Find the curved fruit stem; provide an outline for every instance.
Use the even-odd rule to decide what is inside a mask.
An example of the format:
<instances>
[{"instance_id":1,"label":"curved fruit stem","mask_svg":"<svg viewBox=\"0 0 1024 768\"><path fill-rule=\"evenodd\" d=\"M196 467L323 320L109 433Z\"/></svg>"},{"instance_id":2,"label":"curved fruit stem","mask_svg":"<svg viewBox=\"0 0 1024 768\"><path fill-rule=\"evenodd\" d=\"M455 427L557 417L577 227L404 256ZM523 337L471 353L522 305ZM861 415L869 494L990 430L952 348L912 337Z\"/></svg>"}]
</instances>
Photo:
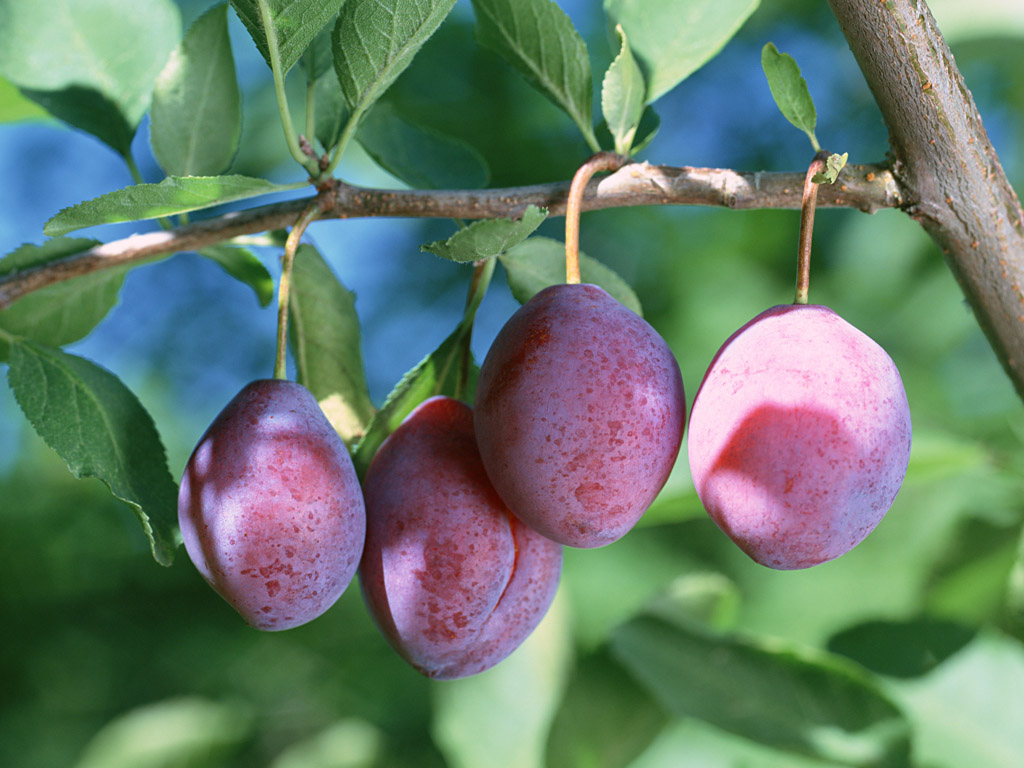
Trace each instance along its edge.
<instances>
[{"instance_id":1,"label":"curved fruit stem","mask_svg":"<svg viewBox=\"0 0 1024 768\"><path fill-rule=\"evenodd\" d=\"M282 270L279 283L278 298L278 316L277 339L274 378L283 380L287 378L286 368L288 312L290 291L290 280L295 254L306 228L322 211L315 201L307 207L296 222L288 236L282 258Z\"/></svg>"},{"instance_id":2,"label":"curved fruit stem","mask_svg":"<svg viewBox=\"0 0 1024 768\"><path fill-rule=\"evenodd\" d=\"M583 195L588 183L595 173L606 171L616 171L629 162L628 158L613 152L599 152L588 159L576 172L571 183L566 205L566 234L565 238L566 258L566 284L577 284L581 282L579 262L579 224Z\"/></svg>"},{"instance_id":3,"label":"curved fruit stem","mask_svg":"<svg viewBox=\"0 0 1024 768\"><path fill-rule=\"evenodd\" d=\"M794 304L808 304L810 261L815 211L819 184L813 180L816 175L825 171L827 159L830 153L820 149L814 156L806 174L803 190L798 251L798 267Z\"/></svg>"}]
</instances>

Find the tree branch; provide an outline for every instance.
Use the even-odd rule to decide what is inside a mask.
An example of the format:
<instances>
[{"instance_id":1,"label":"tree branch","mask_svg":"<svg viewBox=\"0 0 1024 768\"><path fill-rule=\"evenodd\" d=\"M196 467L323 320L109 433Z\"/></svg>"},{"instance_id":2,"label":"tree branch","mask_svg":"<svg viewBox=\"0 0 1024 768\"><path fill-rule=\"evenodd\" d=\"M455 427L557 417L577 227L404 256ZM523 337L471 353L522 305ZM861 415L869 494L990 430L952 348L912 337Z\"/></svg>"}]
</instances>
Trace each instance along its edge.
<instances>
[{"instance_id":1,"label":"tree branch","mask_svg":"<svg viewBox=\"0 0 1024 768\"><path fill-rule=\"evenodd\" d=\"M646 205L701 205L745 209L767 208L800 209L804 173L740 172L724 169L659 166L636 162L607 177L592 180L585 191L583 210ZM291 226L313 198L308 197L227 214L171 230L132 235L53 262L0 277L0 310L34 290L96 271L182 251L194 250L239 236ZM458 218L467 219L518 217L529 204L549 209L549 215L563 216L570 182L500 189L443 191L370 189L339 183L321 204L324 211L320 218L395 217ZM818 205L822 207L852 207L868 212L901 205L901 193L890 171L883 165L847 165L835 185L822 185Z\"/></svg>"},{"instance_id":2,"label":"tree branch","mask_svg":"<svg viewBox=\"0 0 1024 768\"><path fill-rule=\"evenodd\" d=\"M974 101L924 0L828 0L889 128L894 172L904 197L904 207L938 243L989 341L1020 394L1024 396L1024 215L990 142Z\"/></svg>"}]
</instances>

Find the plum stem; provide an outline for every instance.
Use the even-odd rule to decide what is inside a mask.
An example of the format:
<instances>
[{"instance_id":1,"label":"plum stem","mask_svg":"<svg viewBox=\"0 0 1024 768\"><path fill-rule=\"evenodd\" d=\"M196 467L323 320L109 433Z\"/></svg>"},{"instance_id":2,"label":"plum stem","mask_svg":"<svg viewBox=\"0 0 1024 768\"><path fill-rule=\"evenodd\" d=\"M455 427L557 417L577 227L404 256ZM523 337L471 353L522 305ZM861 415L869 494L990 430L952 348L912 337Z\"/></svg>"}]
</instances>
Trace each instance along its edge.
<instances>
[{"instance_id":1,"label":"plum stem","mask_svg":"<svg viewBox=\"0 0 1024 768\"><path fill-rule=\"evenodd\" d=\"M811 161L805 177L802 199L801 218L798 247L798 264L795 297L794 304L808 304L811 253L815 213L819 184L813 180L816 175L825 171L827 159L830 153L820 149Z\"/></svg>"},{"instance_id":2,"label":"plum stem","mask_svg":"<svg viewBox=\"0 0 1024 768\"><path fill-rule=\"evenodd\" d=\"M579 232L580 216L584 192L591 178L598 172L618 170L630 160L626 157L612 152L605 151L594 154L577 170L572 180L566 203L566 234L565 239L566 261L566 284L579 284L581 281L579 259Z\"/></svg>"},{"instance_id":3,"label":"plum stem","mask_svg":"<svg viewBox=\"0 0 1024 768\"><path fill-rule=\"evenodd\" d=\"M274 378L283 380L287 379L286 363L287 355L287 331L291 273L295 255L303 235L308 225L318 217L321 212L320 206L314 201L303 212L297 220L287 238L282 259L282 269L279 282L278 299L278 323Z\"/></svg>"}]
</instances>

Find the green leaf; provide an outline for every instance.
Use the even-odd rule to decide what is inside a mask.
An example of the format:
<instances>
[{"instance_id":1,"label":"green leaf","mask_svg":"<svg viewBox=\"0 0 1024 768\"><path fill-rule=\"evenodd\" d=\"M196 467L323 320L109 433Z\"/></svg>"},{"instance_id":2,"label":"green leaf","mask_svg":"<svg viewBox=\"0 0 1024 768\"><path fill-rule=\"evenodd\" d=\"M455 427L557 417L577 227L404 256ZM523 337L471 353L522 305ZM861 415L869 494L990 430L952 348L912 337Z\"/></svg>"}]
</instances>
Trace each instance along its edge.
<instances>
[{"instance_id":1,"label":"green leaf","mask_svg":"<svg viewBox=\"0 0 1024 768\"><path fill-rule=\"evenodd\" d=\"M602 110L606 124L614 139L615 151L619 154L628 156L644 110L645 85L643 75L630 50L627 38L621 25L616 25L616 32L620 40L620 51L606 72L602 87Z\"/></svg>"},{"instance_id":2,"label":"green leaf","mask_svg":"<svg viewBox=\"0 0 1024 768\"><path fill-rule=\"evenodd\" d=\"M154 558L162 565L171 565L177 541L177 486L168 471L164 447L151 418L132 392L112 373L85 359L27 340L18 339L12 344L8 380L17 401L35 430L62 458L76 478L96 477L106 484L112 494L132 507L150 542Z\"/></svg>"},{"instance_id":3,"label":"green leaf","mask_svg":"<svg viewBox=\"0 0 1024 768\"><path fill-rule=\"evenodd\" d=\"M306 73L307 83L312 85L315 108L314 136L328 153L337 143L344 129L349 113L345 98L333 66L333 49L332 45L333 23L319 32L302 56L302 65Z\"/></svg>"},{"instance_id":4,"label":"green leaf","mask_svg":"<svg viewBox=\"0 0 1024 768\"><path fill-rule=\"evenodd\" d=\"M317 35L336 15L344 0L230 0L232 5L269 66L272 66L268 38L273 41L279 55L282 74L286 73L300 58ZM269 37L264 27L260 9L261 2L266 2L269 13L271 28Z\"/></svg>"},{"instance_id":5,"label":"green leaf","mask_svg":"<svg viewBox=\"0 0 1024 768\"><path fill-rule=\"evenodd\" d=\"M867 621L837 633L828 639L828 649L855 661L876 673L903 678L919 677L929 672L967 645L976 636L976 629L955 622L925 616L900 621L884 620Z\"/></svg>"},{"instance_id":6,"label":"green leaf","mask_svg":"<svg viewBox=\"0 0 1024 768\"><path fill-rule=\"evenodd\" d=\"M538 292L549 286L565 282L565 247L563 243L549 238L537 236L524 241L499 257L507 273L509 286L514 297L521 303L525 303ZM581 277L583 282L597 285L607 291L612 297L637 314L642 316L642 308L636 294L628 284L611 269L580 252Z\"/></svg>"},{"instance_id":7,"label":"green leaf","mask_svg":"<svg viewBox=\"0 0 1024 768\"><path fill-rule=\"evenodd\" d=\"M397 178L414 188L450 189L455 188L479 188L486 185L489 174L486 163L481 155L469 145L462 141L414 124L404 118L387 102L377 103L362 123L357 137L360 144L379 165Z\"/></svg>"},{"instance_id":8,"label":"green leaf","mask_svg":"<svg viewBox=\"0 0 1024 768\"><path fill-rule=\"evenodd\" d=\"M799 67L791 55L779 52L773 43L769 42L762 48L762 66L773 97L779 109L789 122L807 134L816 152L820 148L814 132L816 125L816 110L805 80L801 75Z\"/></svg>"},{"instance_id":9,"label":"green leaf","mask_svg":"<svg viewBox=\"0 0 1024 768\"><path fill-rule=\"evenodd\" d=\"M405 69L422 46L436 30L454 5L455 0L348 0L343 5L332 36L335 70L352 113L361 116L384 92Z\"/></svg>"},{"instance_id":10,"label":"green leaf","mask_svg":"<svg viewBox=\"0 0 1024 768\"><path fill-rule=\"evenodd\" d=\"M43 118L48 116L44 109L20 93L16 86L5 79L0 78L0 123L9 123L23 120Z\"/></svg>"},{"instance_id":11,"label":"green leaf","mask_svg":"<svg viewBox=\"0 0 1024 768\"><path fill-rule=\"evenodd\" d=\"M385 764L383 758L385 735L372 723L355 717L337 721L314 735L291 744L276 756L267 768L374 768Z\"/></svg>"},{"instance_id":12,"label":"green leaf","mask_svg":"<svg viewBox=\"0 0 1024 768\"><path fill-rule=\"evenodd\" d=\"M812 181L817 184L827 183L832 184L837 180L839 174L845 165L848 159L848 152L842 155L832 154L826 159L826 168L824 172L814 174Z\"/></svg>"},{"instance_id":13,"label":"green leaf","mask_svg":"<svg viewBox=\"0 0 1024 768\"><path fill-rule=\"evenodd\" d=\"M633 138L630 156L635 156L647 147L656 136L660 127L660 118L651 106L646 106L643 111L640 121ZM615 140L610 131L606 122L602 120L595 129L596 134L601 145L605 147L614 147Z\"/></svg>"},{"instance_id":14,"label":"green leaf","mask_svg":"<svg viewBox=\"0 0 1024 768\"><path fill-rule=\"evenodd\" d=\"M349 444L362 437L375 411L367 387L362 358L359 320L355 310L355 295L341 283L316 249L304 244L298 250L293 266L289 308L289 326L291 349L297 366L298 380L311 391L342 438Z\"/></svg>"},{"instance_id":15,"label":"green leaf","mask_svg":"<svg viewBox=\"0 0 1024 768\"><path fill-rule=\"evenodd\" d=\"M909 763L909 725L895 706L861 669L837 656L786 646L783 642L720 636L650 615L630 620L612 633L611 651L663 705L678 716L691 716L765 745L851 766L905 768Z\"/></svg>"},{"instance_id":16,"label":"green leaf","mask_svg":"<svg viewBox=\"0 0 1024 768\"><path fill-rule=\"evenodd\" d=\"M83 338L106 316L116 303L126 267L101 271L64 281L28 294L0 312L0 329L12 335L28 338L52 346L61 346ZM61 238L47 241L41 246L25 244L0 261L0 277L73 255L99 244L97 240ZM7 341L0 335L0 360L7 360L10 351Z\"/></svg>"},{"instance_id":17,"label":"green leaf","mask_svg":"<svg viewBox=\"0 0 1024 768\"><path fill-rule=\"evenodd\" d=\"M301 58L301 64L306 74L307 84L314 82L328 72L333 72L333 60L332 39L333 27L337 20L331 20L320 30L307 47Z\"/></svg>"},{"instance_id":18,"label":"green leaf","mask_svg":"<svg viewBox=\"0 0 1024 768\"><path fill-rule=\"evenodd\" d=\"M48 221L44 227L44 234L58 236L81 228L103 224L158 218L197 210L237 200L293 189L297 185L278 185L262 179L236 175L199 177L169 177L157 184L139 184L115 191L62 210Z\"/></svg>"},{"instance_id":19,"label":"green leaf","mask_svg":"<svg viewBox=\"0 0 1024 768\"><path fill-rule=\"evenodd\" d=\"M593 150L598 149L592 123L592 80L591 67L586 45L569 18L555 3L548 0L472 0L477 19L476 34L479 43L499 54L529 82L569 115L576 124Z\"/></svg>"},{"instance_id":20,"label":"green leaf","mask_svg":"<svg viewBox=\"0 0 1024 768\"><path fill-rule=\"evenodd\" d=\"M404 375L388 396L385 402L369 423L366 434L356 447L352 460L360 478L364 475L370 462L382 443L401 423L415 407L428 398L437 395L446 395L472 401L478 369L468 349L468 343L472 328L471 324L464 319L449 336L431 353ZM468 380L461 382L464 370L468 371Z\"/></svg>"},{"instance_id":21,"label":"green leaf","mask_svg":"<svg viewBox=\"0 0 1024 768\"><path fill-rule=\"evenodd\" d=\"M647 76L646 104L652 102L670 90L716 55L735 34L758 5L758 0L688 0L684 4L674 0L605 0L605 9L611 19L621 25L628 36L633 54L638 58Z\"/></svg>"},{"instance_id":22,"label":"green leaf","mask_svg":"<svg viewBox=\"0 0 1024 768\"><path fill-rule=\"evenodd\" d=\"M464 229L458 231L445 241L437 241L422 245L421 250L456 262L465 263L490 258L501 255L524 240L537 229L547 216L547 211L531 205L526 208L520 219L493 219L477 221Z\"/></svg>"},{"instance_id":23,"label":"green leaf","mask_svg":"<svg viewBox=\"0 0 1024 768\"><path fill-rule=\"evenodd\" d=\"M156 81L151 110L150 136L154 155L165 172L172 176L194 176L217 175L228 169L238 149L241 132L241 106L235 67L228 34L226 5L218 5L199 18L190 28Z\"/></svg>"},{"instance_id":24,"label":"green leaf","mask_svg":"<svg viewBox=\"0 0 1024 768\"><path fill-rule=\"evenodd\" d=\"M54 0L42 3L19 0L0 0L0 73L55 116L77 128L92 133L127 158L132 136L148 107L154 83L181 35L180 13L172 0Z\"/></svg>"},{"instance_id":25,"label":"green leaf","mask_svg":"<svg viewBox=\"0 0 1024 768\"><path fill-rule=\"evenodd\" d=\"M260 306L266 307L273 299L275 287L274 279L261 261L248 249L222 244L216 244L199 250L199 254L216 262L230 275L253 289Z\"/></svg>"},{"instance_id":26,"label":"green leaf","mask_svg":"<svg viewBox=\"0 0 1024 768\"><path fill-rule=\"evenodd\" d=\"M626 672L609 654L605 648L581 658L577 664L562 703L553 721L547 745L546 766L585 766L589 768L626 768L642 753L669 722L669 716L657 701Z\"/></svg>"}]
</instances>

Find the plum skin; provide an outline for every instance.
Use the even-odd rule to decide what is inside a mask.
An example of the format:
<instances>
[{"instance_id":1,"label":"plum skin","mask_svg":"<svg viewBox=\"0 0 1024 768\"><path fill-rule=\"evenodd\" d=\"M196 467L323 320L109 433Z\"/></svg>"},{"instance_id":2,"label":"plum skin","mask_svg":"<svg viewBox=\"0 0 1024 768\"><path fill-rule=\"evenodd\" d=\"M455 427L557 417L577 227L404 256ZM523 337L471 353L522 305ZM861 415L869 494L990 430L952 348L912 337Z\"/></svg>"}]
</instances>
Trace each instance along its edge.
<instances>
[{"instance_id":1,"label":"plum skin","mask_svg":"<svg viewBox=\"0 0 1024 768\"><path fill-rule=\"evenodd\" d=\"M480 673L503 660L528 636L544 616L557 590L562 560L562 547L529 529L515 518L494 491L481 463L474 436L472 410L465 404L447 397L433 397L416 408L378 450L365 475L364 486L368 522L366 544L359 572L363 595L370 612L387 641L410 665L433 679L452 679Z\"/></svg>"},{"instance_id":2,"label":"plum skin","mask_svg":"<svg viewBox=\"0 0 1024 768\"><path fill-rule=\"evenodd\" d=\"M480 371L475 403L476 435L485 467L498 493L521 520L544 535L563 544L584 548L601 547L618 539L634 526L664 485L680 450L686 415L685 396L679 366L666 343L648 323L595 285L554 285L539 292L510 318L494 340Z\"/></svg>"},{"instance_id":3,"label":"plum skin","mask_svg":"<svg viewBox=\"0 0 1024 768\"><path fill-rule=\"evenodd\" d=\"M893 503L908 467L911 442L911 419L906 395L897 367L879 345L827 307L819 305L780 305L762 312L733 334L716 354L695 397L690 416L688 446L690 466L697 493L714 522L756 562L781 570L806 568L837 558L859 544L877 525Z\"/></svg>"},{"instance_id":4,"label":"plum skin","mask_svg":"<svg viewBox=\"0 0 1024 768\"><path fill-rule=\"evenodd\" d=\"M205 580L255 628L272 631L291 629L318 617L336 602L356 574L365 536L365 509L355 471L343 442L326 419L312 394L300 384L281 380L257 380L244 387L211 423L189 459L181 482L178 504L179 523L187 553Z\"/></svg>"}]
</instances>

